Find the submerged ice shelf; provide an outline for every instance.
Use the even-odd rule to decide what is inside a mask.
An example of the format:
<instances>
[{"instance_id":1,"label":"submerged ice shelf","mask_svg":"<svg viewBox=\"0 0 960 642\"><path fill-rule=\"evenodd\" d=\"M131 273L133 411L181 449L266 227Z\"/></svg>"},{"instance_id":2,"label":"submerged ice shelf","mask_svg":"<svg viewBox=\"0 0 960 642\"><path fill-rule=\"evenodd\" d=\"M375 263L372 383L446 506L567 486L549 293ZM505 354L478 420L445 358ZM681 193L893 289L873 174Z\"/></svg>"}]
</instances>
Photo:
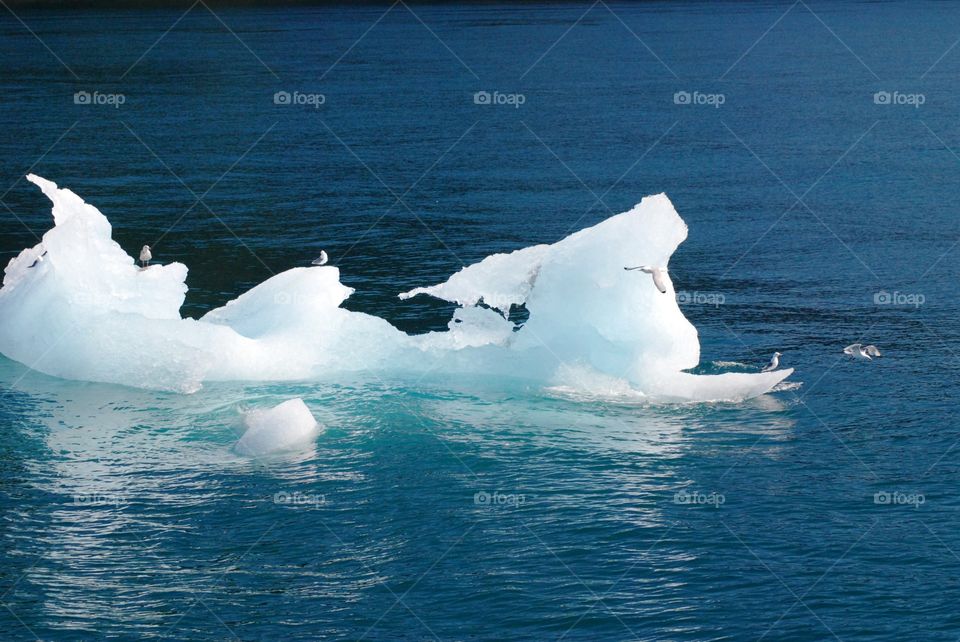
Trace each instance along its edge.
<instances>
[{"instance_id":1,"label":"submerged ice shelf","mask_svg":"<svg viewBox=\"0 0 960 642\"><path fill-rule=\"evenodd\" d=\"M53 203L54 226L35 247L25 249L6 266L0 297L0 353L44 373L60 377L183 392L195 392L207 381L309 380L354 371L423 372L438 363L448 372L518 375L542 386L661 401L736 401L763 394L792 373L792 368L772 372L699 375L682 372L699 364L699 336L677 305L670 276L666 276L667 294L661 294L646 275L624 272L623 265L666 265L688 230L665 194L647 197L632 209L554 243L491 256L454 274L446 282L400 294L403 299L426 294L459 304L447 331L409 336L381 318L339 307L354 291L340 283L339 269L332 266L294 268L276 275L198 320L181 318L187 268L179 263L141 268L111 237L111 225L103 214L69 190L37 176L27 176ZM507 317L513 305L525 305L529 320L518 329Z\"/></svg>"}]
</instances>

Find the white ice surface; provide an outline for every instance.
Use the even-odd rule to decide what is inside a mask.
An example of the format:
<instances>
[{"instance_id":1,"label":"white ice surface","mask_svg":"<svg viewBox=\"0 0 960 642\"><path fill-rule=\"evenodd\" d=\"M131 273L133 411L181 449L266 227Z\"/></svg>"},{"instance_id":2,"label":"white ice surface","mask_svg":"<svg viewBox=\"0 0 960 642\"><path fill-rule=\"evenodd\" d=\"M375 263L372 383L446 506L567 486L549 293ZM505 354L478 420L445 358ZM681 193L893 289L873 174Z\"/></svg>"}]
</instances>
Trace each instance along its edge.
<instances>
[{"instance_id":1,"label":"white ice surface","mask_svg":"<svg viewBox=\"0 0 960 642\"><path fill-rule=\"evenodd\" d=\"M699 364L699 337L676 303L672 280L667 276L668 293L660 294L647 273L623 271L624 265L666 265L688 229L665 195L649 196L634 208L554 243L493 255L452 275L445 283L400 294L404 298L427 294L460 304L446 331L413 336L403 333L383 319L339 307L353 291L340 283L338 267L326 266L296 268L280 273L198 320L180 318L187 268L181 264L153 265L144 270L112 239L108 219L72 192L31 174L29 178L53 203L54 227L7 265L0 295L0 352L39 371L59 377L185 392L197 391L205 381L313 379L351 371L393 371L503 374L527 379L544 386L554 385L574 363L580 375L562 383L591 389L606 388L655 401L735 401L765 393L793 372L789 369L761 374L694 375L682 372ZM512 306L525 305L530 317L519 330L505 318Z\"/></svg>"},{"instance_id":2,"label":"white ice surface","mask_svg":"<svg viewBox=\"0 0 960 642\"><path fill-rule=\"evenodd\" d=\"M269 409L256 409L247 411L242 418L246 430L235 446L235 451L242 455L255 456L298 449L311 445L322 429L302 399L295 397Z\"/></svg>"}]
</instances>

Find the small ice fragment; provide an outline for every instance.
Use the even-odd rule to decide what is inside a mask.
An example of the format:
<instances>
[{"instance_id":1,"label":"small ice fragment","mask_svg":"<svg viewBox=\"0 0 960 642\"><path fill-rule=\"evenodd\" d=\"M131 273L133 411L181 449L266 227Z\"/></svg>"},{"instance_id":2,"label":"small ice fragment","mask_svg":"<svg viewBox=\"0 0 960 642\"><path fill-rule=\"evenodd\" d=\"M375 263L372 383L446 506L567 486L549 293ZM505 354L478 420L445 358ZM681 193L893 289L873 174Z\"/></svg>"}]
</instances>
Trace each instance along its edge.
<instances>
[{"instance_id":1,"label":"small ice fragment","mask_svg":"<svg viewBox=\"0 0 960 642\"><path fill-rule=\"evenodd\" d=\"M241 455L257 456L277 452L296 450L312 443L322 429L302 399L294 398L268 409L257 409L246 412L242 420L247 429L234 448Z\"/></svg>"}]
</instances>

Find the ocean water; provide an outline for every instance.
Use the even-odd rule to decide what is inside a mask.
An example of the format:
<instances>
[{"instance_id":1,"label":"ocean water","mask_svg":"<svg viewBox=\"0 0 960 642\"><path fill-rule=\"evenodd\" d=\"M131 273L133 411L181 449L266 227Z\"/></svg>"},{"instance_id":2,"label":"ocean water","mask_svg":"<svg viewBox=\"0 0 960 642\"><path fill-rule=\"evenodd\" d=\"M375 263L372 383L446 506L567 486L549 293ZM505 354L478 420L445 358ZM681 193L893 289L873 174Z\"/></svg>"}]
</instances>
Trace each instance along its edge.
<instances>
[{"instance_id":1,"label":"ocean water","mask_svg":"<svg viewBox=\"0 0 960 642\"><path fill-rule=\"evenodd\" d=\"M367 372L320 383L215 384L189 396L54 379L0 359L0 636L4 639L489 640L950 639L960 636L957 379L960 345L956 189L960 168L959 9L946 2L482 4L334 6L300 8L32 11L16 6L0 15L0 260L7 261L51 225L47 200L21 177L30 170L76 191L112 219L115 238L130 252L155 239L155 257L191 267L185 315L198 316L285 268L306 264L324 247L356 293L346 307L383 316L409 333L445 328L452 307L422 299L398 301L397 292L436 282L491 253L552 241L629 208L647 194L667 192L691 230L669 265L684 311L700 332L704 370L759 367L778 349L797 386L740 404L656 406L562 398L517 380L453 377L438 370L418 379ZM311 451L259 459L234 455L242 409L273 404L300 395L326 428ZM868 363L843 358L842 347L860 340L879 345L885 357ZM89 92L92 104L75 104L75 92ZM276 104L275 92L289 92L292 104Z\"/></svg>"}]
</instances>

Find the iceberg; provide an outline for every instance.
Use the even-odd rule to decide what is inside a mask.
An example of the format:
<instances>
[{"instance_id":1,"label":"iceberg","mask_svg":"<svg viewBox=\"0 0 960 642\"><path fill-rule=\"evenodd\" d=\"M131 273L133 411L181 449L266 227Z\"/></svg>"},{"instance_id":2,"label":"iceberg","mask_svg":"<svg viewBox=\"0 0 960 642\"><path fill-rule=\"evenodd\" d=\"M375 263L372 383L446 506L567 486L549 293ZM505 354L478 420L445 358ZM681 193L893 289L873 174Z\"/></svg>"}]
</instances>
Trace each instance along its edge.
<instances>
[{"instance_id":1,"label":"iceberg","mask_svg":"<svg viewBox=\"0 0 960 642\"><path fill-rule=\"evenodd\" d=\"M242 455L257 456L294 450L310 446L322 429L302 399L294 398L267 409L254 409L244 413L243 420L246 430L235 446L235 451Z\"/></svg>"},{"instance_id":2,"label":"iceberg","mask_svg":"<svg viewBox=\"0 0 960 642\"><path fill-rule=\"evenodd\" d=\"M294 268L274 276L199 319L181 318L188 268L179 262L142 268L111 238L111 226L105 215L71 191L32 174L28 177L53 203L54 225L36 246L24 250L6 266L0 296L0 353L41 372L58 377L188 393L199 390L204 382L316 380L350 372L423 373L439 364L445 374L484 374L520 378L541 386L579 387L658 402L738 401L768 392L794 371L697 375L686 372L700 363L698 330L682 315L668 274L666 295L659 292L647 275L622 270L624 265L665 265L687 234L687 227L666 195L648 196L633 208L556 242L489 256L438 284L401 293L400 298L431 296L458 304L446 331L410 336L379 317L340 307L354 290L341 284L339 269L330 265ZM523 324L510 320L513 308L524 307L529 316Z\"/></svg>"}]
</instances>

